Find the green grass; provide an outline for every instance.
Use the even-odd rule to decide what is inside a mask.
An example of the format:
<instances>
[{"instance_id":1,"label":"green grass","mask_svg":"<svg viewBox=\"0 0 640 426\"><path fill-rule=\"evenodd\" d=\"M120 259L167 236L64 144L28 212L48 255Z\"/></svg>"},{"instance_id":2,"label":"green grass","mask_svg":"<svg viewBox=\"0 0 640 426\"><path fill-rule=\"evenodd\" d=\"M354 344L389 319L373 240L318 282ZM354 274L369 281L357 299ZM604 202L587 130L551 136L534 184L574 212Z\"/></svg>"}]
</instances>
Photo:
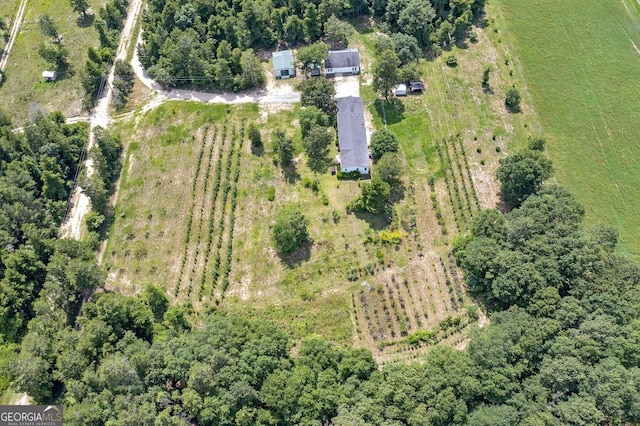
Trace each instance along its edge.
<instances>
[{"instance_id":1,"label":"green grass","mask_svg":"<svg viewBox=\"0 0 640 426\"><path fill-rule=\"evenodd\" d=\"M6 70L7 80L0 89L0 104L3 109L12 115L17 125L22 123L29 118L29 111L37 108L48 112L59 110L68 116L80 115L83 92L80 81L80 72L87 58L87 47L99 47L98 34L92 25L81 27L76 20L80 16L73 12L67 1L30 0L27 6L22 27L10 54ZM39 15L49 14L58 27L59 32L69 53L68 58L70 65L69 71L64 75L60 76L57 82L44 84L41 77L42 70L51 69L37 53L38 47L44 40L37 23ZM107 0L90 0L95 14Z\"/></svg>"},{"instance_id":2,"label":"green grass","mask_svg":"<svg viewBox=\"0 0 640 426\"><path fill-rule=\"evenodd\" d=\"M524 0L499 0L517 54L520 59L548 145L549 154L554 162L558 181L567 186L586 208L588 224L605 223L616 227L620 233L620 251L640 261L640 214L640 156L640 87L637 82L640 71L640 54L632 45L640 46L640 8L635 1L555 0L544 2L532 2Z\"/></svg>"},{"instance_id":3,"label":"green grass","mask_svg":"<svg viewBox=\"0 0 640 426\"><path fill-rule=\"evenodd\" d=\"M9 31L14 19L20 4L20 0L3 0L0 6L0 16L5 22L9 28L8 31Z\"/></svg>"},{"instance_id":4,"label":"green grass","mask_svg":"<svg viewBox=\"0 0 640 426\"><path fill-rule=\"evenodd\" d=\"M21 395L20 393L17 393L10 388L8 388L4 393L0 395L0 405L13 405Z\"/></svg>"}]
</instances>

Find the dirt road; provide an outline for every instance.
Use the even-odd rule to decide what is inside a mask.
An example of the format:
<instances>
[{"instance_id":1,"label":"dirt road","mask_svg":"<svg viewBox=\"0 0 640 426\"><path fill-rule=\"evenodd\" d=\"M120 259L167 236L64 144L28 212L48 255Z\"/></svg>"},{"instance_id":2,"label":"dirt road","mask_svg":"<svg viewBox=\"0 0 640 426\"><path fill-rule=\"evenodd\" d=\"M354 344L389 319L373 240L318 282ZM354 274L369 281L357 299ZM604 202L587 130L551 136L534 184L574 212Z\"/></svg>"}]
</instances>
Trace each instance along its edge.
<instances>
[{"instance_id":1,"label":"dirt road","mask_svg":"<svg viewBox=\"0 0 640 426\"><path fill-rule=\"evenodd\" d=\"M17 13L11 29L8 42L0 58L0 70L4 71L5 67L6 67L9 55L19 31L22 24L24 13L26 9L27 0L22 0Z\"/></svg>"},{"instance_id":2,"label":"dirt road","mask_svg":"<svg viewBox=\"0 0 640 426\"><path fill-rule=\"evenodd\" d=\"M81 187L76 183L70 202L70 208L60 229L60 238L67 238L80 239L82 231L82 223L85 216L90 210L90 200L87 195L83 192ZM94 129L98 126L105 127L111 122L111 118L109 114L109 107L112 95L112 85L115 77L114 72L115 67L112 66L108 75L107 83L99 97L95 107L89 117L90 127L89 140L87 146L88 153L94 142ZM118 47L116 54L116 60L124 60L130 43L132 40L132 32L141 9L142 4L142 0L134 0L131 4L122 30ZM85 163L86 172L89 177L93 174L93 162L89 157Z\"/></svg>"}]
</instances>

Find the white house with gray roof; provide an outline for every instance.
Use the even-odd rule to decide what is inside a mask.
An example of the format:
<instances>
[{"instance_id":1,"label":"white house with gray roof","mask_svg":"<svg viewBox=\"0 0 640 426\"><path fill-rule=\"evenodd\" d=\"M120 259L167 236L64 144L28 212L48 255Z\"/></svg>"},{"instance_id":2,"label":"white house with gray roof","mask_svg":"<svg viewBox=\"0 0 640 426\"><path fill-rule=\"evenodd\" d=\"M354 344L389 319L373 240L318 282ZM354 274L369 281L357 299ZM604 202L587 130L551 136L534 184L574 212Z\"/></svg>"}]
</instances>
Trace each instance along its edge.
<instances>
[{"instance_id":1,"label":"white house with gray roof","mask_svg":"<svg viewBox=\"0 0 640 426\"><path fill-rule=\"evenodd\" d=\"M353 74L355 75L360 73L360 57L357 49L353 48L354 49L336 50L330 50L325 61L325 75L328 77L345 74Z\"/></svg>"},{"instance_id":2,"label":"white house with gray roof","mask_svg":"<svg viewBox=\"0 0 640 426\"><path fill-rule=\"evenodd\" d=\"M272 52L272 60L274 73L276 78L283 78L285 79L296 75L296 71L293 53L291 50L287 50L283 51Z\"/></svg>"},{"instance_id":3,"label":"white house with gray roof","mask_svg":"<svg viewBox=\"0 0 640 426\"><path fill-rule=\"evenodd\" d=\"M345 97L337 98L337 109L338 138L340 153L340 168L343 173L357 171L364 175L370 174L370 165L362 99L358 97L349 96Z\"/></svg>"}]
</instances>

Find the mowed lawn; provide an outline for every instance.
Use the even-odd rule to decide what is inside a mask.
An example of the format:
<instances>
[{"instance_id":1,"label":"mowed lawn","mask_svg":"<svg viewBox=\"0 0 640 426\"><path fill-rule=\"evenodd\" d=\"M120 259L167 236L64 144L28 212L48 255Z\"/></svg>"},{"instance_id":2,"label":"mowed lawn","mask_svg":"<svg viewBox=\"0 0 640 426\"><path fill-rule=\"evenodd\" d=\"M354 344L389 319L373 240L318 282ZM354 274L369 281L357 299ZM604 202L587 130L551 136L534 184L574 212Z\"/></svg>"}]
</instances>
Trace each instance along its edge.
<instances>
[{"instance_id":1,"label":"mowed lawn","mask_svg":"<svg viewBox=\"0 0 640 426\"><path fill-rule=\"evenodd\" d=\"M637 80L640 75L640 12L636 2L589 0L552 0L544 2L533 2L526 0L500 0L500 5L519 58L548 142L549 153L554 162L558 181L567 186L585 206L589 224L605 223L616 227L620 233L620 251L640 261L640 85Z\"/></svg>"},{"instance_id":2,"label":"mowed lawn","mask_svg":"<svg viewBox=\"0 0 640 426\"><path fill-rule=\"evenodd\" d=\"M84 93L81 85L80 72L87 59L87 50L88 46L99 47L98 33L92 25L93 17L97 15L99 9L107 0L90 0L93 15L82 21L77 20L80 15L73 12L68 1L30 0L25 12L21 29L10 54L6 69L6 80L0 89L0 108L12 115L16 124L23 124L35 110L40 110L46 113L58 110L69 116L82 114L81 104ZM38 19L43 14L48 14L57 26L59 32L68 51L69 68L59 76L58 82L44 84L41 77L42 71L52 68L38 55L38 47L45 39L38 26ZM15 14L18 6L14 6L10 12ZM4 5L0 11L3 17L5 10Z\"/></svg>"}]
</instances>

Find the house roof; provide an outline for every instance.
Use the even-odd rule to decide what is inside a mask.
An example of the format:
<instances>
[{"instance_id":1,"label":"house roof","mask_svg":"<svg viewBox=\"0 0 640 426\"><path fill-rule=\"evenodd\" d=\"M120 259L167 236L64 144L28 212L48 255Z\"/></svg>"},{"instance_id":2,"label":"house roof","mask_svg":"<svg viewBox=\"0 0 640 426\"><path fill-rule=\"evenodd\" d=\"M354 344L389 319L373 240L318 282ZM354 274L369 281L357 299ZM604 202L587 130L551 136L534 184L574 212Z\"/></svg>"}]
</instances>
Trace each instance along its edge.
<instances>
[{"instance_id":1,"label":"house roof","mask_svg":"<svg viewBox=\"0 0 640 426\"><path fill-rule=\"evenodd\" d=\"M360 59L358 50L354 48L355 49L337 50L331 50L328 52L328 56L325 63L326 68L345 68L360 67Z\"/></svg>"},{"instance_id":2,"label":"house roof","mask_svg":"<svg viewBox=\"0 0 640 426\"><path fill-rule=\"evenodd\" d=\"M295 69L294 63L294 59L292 50L286 50L284 51L278 51L272 53L273 63L273 70L288 69Z\"/></svg>"},{"instance_id":3,"label":"house roof","mask_svg":"<svg viewBox=\"0 0 640 426\"><path fill-rule=\"evenodd\" d=\"M349 96L337 99L337 107L338 137L340 149L341 168L364 167L369 167L369 161L367 139L365 125L362 98Z\"/></svg>"}]
</instances>

